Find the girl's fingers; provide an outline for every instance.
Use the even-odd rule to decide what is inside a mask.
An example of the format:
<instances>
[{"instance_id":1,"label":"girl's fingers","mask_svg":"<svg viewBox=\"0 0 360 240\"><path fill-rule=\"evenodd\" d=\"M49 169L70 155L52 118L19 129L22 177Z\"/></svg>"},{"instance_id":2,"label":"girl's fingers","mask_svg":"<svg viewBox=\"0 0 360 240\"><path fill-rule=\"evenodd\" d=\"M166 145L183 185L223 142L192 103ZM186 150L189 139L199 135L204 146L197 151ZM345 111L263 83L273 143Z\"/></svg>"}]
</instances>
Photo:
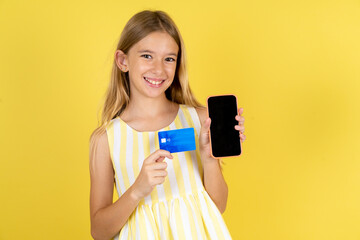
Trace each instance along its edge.
<instances>
[{"instance_id":1,"label":"girl's fingers","mask_svg":"<svg viewBox=\"0 0 360 240\"><path fill-rule=\"evenodd\" d=\"M154 177L154 180L153 181L155 185L158 185L164 183L165 179L164 177Z\"/></svg>"},{"instance_id":2,"label":"girl's fingers","mask_svg":"<svg viewBox=\"0 0 360 240\"><path fill-rule=\"evenodd\" d=\"M152 174L153 177L164 177L168 175L168 174L166 170L157 170L156 172L155 170Z\"/></svg>"},{"instance_id":3,"label":"girl's fingers","mask_svg":"<svg viewBox=\"0 0 360 240\"><path fill-rule=\"evenodd\" d=\"M246 138L246 136L244 134L239 134L240 136L240 138L243 142Z\"/></svg>"},{"instance_id":4,"label":"girl's fingers","mask_svg":"<svg viewBox=\"0 0 360 240\"><path fill-rule=\"evenodd\" d=\"M170 159L174 158L173 157L169 151L159 149L149 155L149 157L144 160L144 164L146 162L150 163L151 162L156 162L163 161L165 158L166 157Z\"/></svg>"},{"instance_id":5,"label":"girl's fingers","mask_svg":"<svg viewBox=\"0 0 360 240\"><path fill-rule=\"evenodd\" d=\"M241 132L239 133L244 133L245 129L245 127L241 125L235 125L235 129L239 131Z\"/></svg>"},{"instance_id":6,"label":"girl's fingers","mask_svg":"<svg viewBox=\"0 0 360 240\"><path fill-rule=\"evenodd\" d=\"M161 162L166 158L162 156L160 157L159 158L154 161L156 162Z\"/></svg>"},{"instance_id":7,"label":"girl's fingers","mask_svg":"<svg viewBox=\"0 0 360 240\"><path fill-rule=\"evenodd\" d=\"M237 115L236 114L235 119L238 121L244 123L245 119L243 116Z\"/></svg>"},{"instance_id":8,"label":"girl's fingers","mask_svg":"<svg viewBox=\"0 0 360 240\"><path fill-rule=\"evenodd\" d=\"M243 113L243 108L239 108L238 111L238 115L235 117L236 119L239 123L239 125L235 125L235 129L239 131L239 136L242 143L246 138L247 137L243 134L245 130L244 124L245 118L242 116L241 116Z\"/></svg>"},{"instance_id":9,"label":"girl's fingers","mask_svg":"<svg viewBox=\"0 0 360 240\"><path fill-rule=\"evenodd\" d=\"M153 163L152 165L152 169L157 170L166 169L167 167L167 163L165 162L156 162L158 163Z\"/></svg>"}]
</instances>

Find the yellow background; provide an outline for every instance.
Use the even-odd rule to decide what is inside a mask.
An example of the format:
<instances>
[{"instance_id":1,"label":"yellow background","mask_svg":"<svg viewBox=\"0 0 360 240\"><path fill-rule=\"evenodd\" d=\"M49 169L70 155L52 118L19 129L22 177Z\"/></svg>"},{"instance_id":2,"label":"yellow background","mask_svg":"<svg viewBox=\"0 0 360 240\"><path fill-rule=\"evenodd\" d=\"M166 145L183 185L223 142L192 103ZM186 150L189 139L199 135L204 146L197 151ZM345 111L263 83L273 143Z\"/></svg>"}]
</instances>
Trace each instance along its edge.
<instances>
[{"instance_id":1,"label":"yellow background","mask_svg":"<svg viewBox=\"0 0 360 240\"><path fill-rule=\"evenodd\" d=\"M90 239L88 148L88 138L97 124L97 112L109 80L113 53L123 27L129 18L137 12L148 8L166 10L175 21L183 35L188 55L190 84L197 98L204 104L208 95L233 93L238 96L238 105L244 107L247 139L243 145L242 157L226 159L224 174L229 186L228 207L223 216L234 239L257 240L360 240L360 47L360 4L359 0L245 1L109 1L20 1L0 0L0 7L0 202L0 239Z\"/></svg>"}]
</instances>

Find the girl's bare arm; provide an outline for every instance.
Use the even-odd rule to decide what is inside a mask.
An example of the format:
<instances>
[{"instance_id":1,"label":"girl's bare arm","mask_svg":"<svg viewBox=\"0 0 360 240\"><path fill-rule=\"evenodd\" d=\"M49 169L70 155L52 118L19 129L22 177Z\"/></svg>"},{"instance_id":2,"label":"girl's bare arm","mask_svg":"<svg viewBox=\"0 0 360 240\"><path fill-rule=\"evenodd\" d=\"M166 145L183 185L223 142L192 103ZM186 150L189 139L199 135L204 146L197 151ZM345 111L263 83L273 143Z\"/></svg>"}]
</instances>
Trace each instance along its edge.
<instances>
[{"instance_id":1,"label":"girl's bare arm","mask_svg":"<svg viewBox=\"0 0 360 240\"><path fill-rule=\"evenodd\" d=\"M203 165L204 173L204 185L206 190L214 202L217 206L220 212L222 213L225 211L227 203L228 193L228 187L223 176L220 166L219 160L215 159L212 159L212 160Z\"/></svg>"},{"instance_id":2,"label":"girl's bare arm","mask_svg":"<svg viewBox=\"0 0 360 240\"><path fill-rule=\"evenodd\" d=\"M114 203L112 203L113 198L114 178L114 172L111 161L107 136L106 131L99 139L95 155L94 156L90 155L90 175L91 179L90 200L91 233L94 240L109 239L118 233L124 225L138 204L140 200L133 192L132 187L131 187Z\"/></svg>"}]
</instances>

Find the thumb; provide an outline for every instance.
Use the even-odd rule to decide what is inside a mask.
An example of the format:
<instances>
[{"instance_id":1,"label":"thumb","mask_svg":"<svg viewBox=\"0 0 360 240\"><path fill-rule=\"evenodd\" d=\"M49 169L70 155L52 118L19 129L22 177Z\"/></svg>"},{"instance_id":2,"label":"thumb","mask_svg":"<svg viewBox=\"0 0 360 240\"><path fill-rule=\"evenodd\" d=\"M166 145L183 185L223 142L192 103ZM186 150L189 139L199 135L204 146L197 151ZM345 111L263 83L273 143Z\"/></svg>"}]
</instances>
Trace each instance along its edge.
<instances>
[{"instance_id":1,"label":"thumb","mask_svg":"<svg viewBox=\"0 0 360 240\"><path fill-rule=\"evenodd\" d=\"M156 162L163 161L165 158L166 157L170 159L173 159L173 157L170 152L166 150L159 149L157 150L148 156L149 157L144 160L145 163L145 161L150 163L151 162Z\"/></svg>"},{"instance_id":2,"label":"thumb","mask_svg":"<svg viewBox=\"0 0 360 240\"><path fill-rule=\"evenodd\" d=\"M202 132L203 134L207 134L210 128L211 123L211 119L209 118L207 118L204 122L204 124L202 126Z\"/></svg>"}]
</instances>

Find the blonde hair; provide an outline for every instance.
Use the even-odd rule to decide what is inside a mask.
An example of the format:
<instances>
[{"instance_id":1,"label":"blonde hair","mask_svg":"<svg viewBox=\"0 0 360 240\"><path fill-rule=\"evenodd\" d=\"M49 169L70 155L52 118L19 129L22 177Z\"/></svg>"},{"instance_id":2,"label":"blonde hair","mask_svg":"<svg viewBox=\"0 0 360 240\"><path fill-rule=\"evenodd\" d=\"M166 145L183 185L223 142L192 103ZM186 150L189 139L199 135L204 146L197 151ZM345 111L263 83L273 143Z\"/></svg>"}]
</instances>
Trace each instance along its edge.
<instances>
[{"instance_id":1,"label":"blonde hair","mask_svg":"<svg viewBox=\"0 0 360 240\"><path fill-rule=\"evenodd\" d=\"M116 49L123 51L126 55L131 47L149 34L158 31L168 33L175 41L179 48L176 70L172 85L165 91L166 97L170 100L179 104L184 104L195 107L199 107L203 106L194 98L189 85L186 64L186 55L183 40L178 29L172 19L164 11L155 11L145 10L134 15L126 24L122 32ZM114 59L111 75L110 83L105 95L105 101L102 110L100 126L96 128L90 137L90 153L94 155L98 139L106 130L106 128L113 118L119 117L129 103L130 93L129 76L127 72L120 71Z\"/></svg>"}]
</instances>

